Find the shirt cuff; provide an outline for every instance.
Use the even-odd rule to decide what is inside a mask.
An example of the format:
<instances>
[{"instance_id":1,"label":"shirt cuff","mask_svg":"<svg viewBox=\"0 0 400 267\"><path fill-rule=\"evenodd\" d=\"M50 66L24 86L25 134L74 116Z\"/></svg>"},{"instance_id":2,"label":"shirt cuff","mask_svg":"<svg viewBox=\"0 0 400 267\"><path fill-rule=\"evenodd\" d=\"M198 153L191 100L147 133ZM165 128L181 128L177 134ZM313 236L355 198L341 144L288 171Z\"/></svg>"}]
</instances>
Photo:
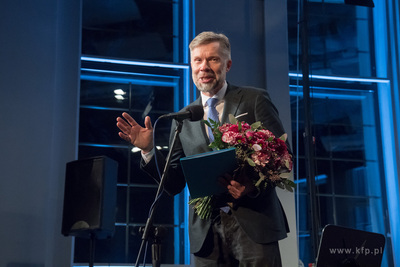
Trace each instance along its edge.
<instances>
[{"instance_id":1,"label":"shirt cuff","mask_svg":"<svg viewBox=\"0 0 400 267\"><path fill-rule=\"evenodd\" d=\"M142 150L141 153L142 157L145 163L147 164L149 161L150 163L150 161L154 155L155 152L154 147L152 150L146 153L145 154Z\"/></svg>"}]
</instances>

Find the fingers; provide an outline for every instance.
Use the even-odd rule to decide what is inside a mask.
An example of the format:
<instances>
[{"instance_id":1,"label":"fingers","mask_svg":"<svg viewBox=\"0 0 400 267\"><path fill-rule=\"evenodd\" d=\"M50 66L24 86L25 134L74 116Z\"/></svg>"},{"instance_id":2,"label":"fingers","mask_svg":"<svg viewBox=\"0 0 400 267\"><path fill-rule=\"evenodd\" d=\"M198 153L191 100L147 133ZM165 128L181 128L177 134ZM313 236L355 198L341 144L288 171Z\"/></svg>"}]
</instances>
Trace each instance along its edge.
<instances>
[{"instance_id":1,"label":"fingers","mask_svg":"<svg viewBox=\"0 0 400 267\"><path fill-rule=\"evenodd\" d=\"M232 196L233 198L238 199L244 195L246 187L238 182L233 180L230 180L228 185L227 186L228 191Z\"/></svg>"},{"instance_id":2,"label":"fingers","mask_svg":"<svg viewBox=\"0 0 400 267\"><path fill-rule=\"evenodd\" d=\"M126 130L126 129L131 127L131 123L126 119L124 119L125 117L125 113L122 114L123 118L119 117L117 117L117 125L122 131ZM135 122L132 117L131 117L127 114L126 114L128 117L129 118Z\"/></svg>"},{"instance_id":3,"label":"fingers","mask_svg":"<svg viewBox=\"0 0 400 267\"><path fill-rule=\"evenodd\" d=\"M153 129L150 117L146 115L145 122L145 128L138 124L128 113L124 112L121 117L117 117L117 127L121 130L118 134L122 139L143 150L143 151L147 151L151 150L153 146L152 143L152 135Z\"/></svg>"},{"instance_id":4,"label":"fingers","mask_svg":"<svg viewBox=\"0 0 400 267\"><path fill-rule=\"evenodd\" d=\"M145 128L150 129L148 130L152 130L153 129L150 117L148 116L146 116L145 119Z\"/></svg>"},{"instance_id":5,"label":"fingers","mask_svg":"<svg viewBox=\"0 0 400 267\"><path fill-rule=\"evenodd\" d=\"M129 135L127 135L121 132L118 133L118 134L120 137L121 138L126 141L130 143L131 141L131 137L130 139Z\"/></svg>"},{"instance_id":6,"label":"fingers","mask_svg":"<svg viewBox=\"0 0 400 267\"><path fill-rule=\"evenodd\" d=\"M137 124L137 123L128 113L124 112L123 114L122 112L122 115L125 119L130 125L131 126L136 126Z\"/></svg>"},{"instance_id":7,"label":"fingers","mask_svg":"<svg viewBox=\"0 0 400 267\"><path fill-rule=\"evenodd\" d=\"M117 127L122 131L117 134L121 137L120 138L130 143L132 141L130 135L132 127L137 124L136 121L127 113L125 112L122 114L123 118L119 117L117 117Z\"/></svg>"},{"instance_id":8,"label":"fingers","mask_svg":"<svg viewBox=\"0 0 400 267\"><path fill-rule=\"evenodd\" d=\"M224 173L224 175L220 177L219 176L218 183L227 188L229 193L236 199L238 199L244 195L246 187L240 183L232 179L234 178L228 173Z\"/></svg>"},{"instance_id":9,"label":"fingers","mask_svg":"<svg viewBox=\"0 0 400 267\"><path fill-rule=\"evenodd\" d=\"M119 117L117 117L117 126L124 134L128 135L132 127L138 125L137 122L127 113L125 112L121 114L123 118ZM125 139L124 137L123 139Z\"/></svg>"}]
</instances>

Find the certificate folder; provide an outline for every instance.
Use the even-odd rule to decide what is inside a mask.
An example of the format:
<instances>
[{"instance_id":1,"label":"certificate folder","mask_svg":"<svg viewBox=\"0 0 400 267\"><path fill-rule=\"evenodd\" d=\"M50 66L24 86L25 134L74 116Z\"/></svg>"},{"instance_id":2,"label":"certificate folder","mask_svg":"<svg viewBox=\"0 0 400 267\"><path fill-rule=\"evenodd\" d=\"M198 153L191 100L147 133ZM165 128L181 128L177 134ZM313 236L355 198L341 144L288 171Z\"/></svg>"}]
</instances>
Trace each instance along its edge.
<instances>
[{"instance_id":1,"label":"certificate folder","mask_svg":"<svg viewBox=\"0 0 400 267\"><path fill-rule=\"evenodd\" d=\"M186 157L181 159L181 164L191 197L192 198L204 197L219 194L225 192L226 188L219 184L218 179L225 173L232 173L237 167L235 148L226 149L208 152Z\"/></svg>"}]
</instances>

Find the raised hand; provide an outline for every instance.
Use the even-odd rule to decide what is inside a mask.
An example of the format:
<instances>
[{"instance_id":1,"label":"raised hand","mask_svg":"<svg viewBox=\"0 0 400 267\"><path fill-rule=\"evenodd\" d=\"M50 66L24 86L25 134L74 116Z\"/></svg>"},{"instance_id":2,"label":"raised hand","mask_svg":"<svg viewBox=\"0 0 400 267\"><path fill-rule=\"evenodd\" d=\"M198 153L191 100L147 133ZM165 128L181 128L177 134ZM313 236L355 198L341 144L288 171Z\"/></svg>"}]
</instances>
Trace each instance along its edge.
<instances>
[{"instance_id":1,"label":"raised hand","mask_svg":"<svg viewBox=\"0 0 400 267\"><path fill-rule=\"evenodd\" d=\"M122 131L117 134L124 140L141 149L145 153L150 152L153 148L153 129L150 117L146 116L144 123L145 127L140 126L128 113L124 112L122 115L123 118L119 117L117 119L117 127Z\"/></svg>"}]
</instances>

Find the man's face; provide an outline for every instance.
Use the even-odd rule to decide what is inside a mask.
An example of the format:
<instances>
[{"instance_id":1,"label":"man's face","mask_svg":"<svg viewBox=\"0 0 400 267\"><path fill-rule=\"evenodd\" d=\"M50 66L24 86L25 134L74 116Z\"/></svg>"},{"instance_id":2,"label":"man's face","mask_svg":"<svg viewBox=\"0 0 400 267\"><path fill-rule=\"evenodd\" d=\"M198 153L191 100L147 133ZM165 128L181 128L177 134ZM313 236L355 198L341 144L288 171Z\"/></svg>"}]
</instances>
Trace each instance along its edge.
<instances>
[{"instance_id":1,"label":"man's face","mask_svg":"<svg viewBox=\"0 0 400 267\"><path fill-rule=\"evenodd\" d=\"M226 74L229 70L231 66L232 61L227 58L221 51L219 42L215 42L207 44L196 46L191 52L191 57L192 77L195 84L200 91L208 95L213 95L217 93L222 87L226 78Z\"/></svg>"}]
</instances>

